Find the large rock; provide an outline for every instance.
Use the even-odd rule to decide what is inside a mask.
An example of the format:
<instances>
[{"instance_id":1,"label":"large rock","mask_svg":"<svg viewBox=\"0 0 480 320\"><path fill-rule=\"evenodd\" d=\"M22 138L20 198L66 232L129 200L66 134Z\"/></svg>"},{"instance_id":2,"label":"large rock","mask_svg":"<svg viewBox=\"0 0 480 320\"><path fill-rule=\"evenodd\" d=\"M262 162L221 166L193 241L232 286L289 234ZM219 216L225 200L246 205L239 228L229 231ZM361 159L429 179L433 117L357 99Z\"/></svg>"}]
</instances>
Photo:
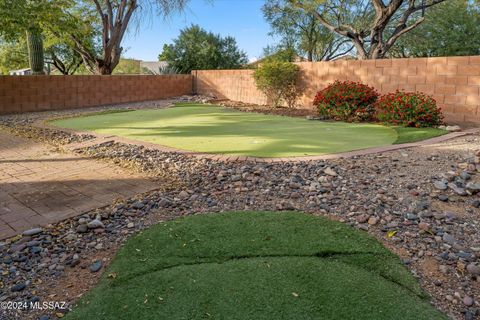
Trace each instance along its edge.
<instances>
[{"instance_id":1,"label":"large rock","mask_svg":"<svg viewBox=\"0 0 480 320\"><path fill-rule=\"evenodd\" d=\"M41 233L43 231L42 228L34 228L23 232L23 235L26 236L31 236Z\"/></svg>"},{"instance_id":2,"label":"large rock","mask_svg":"<svg viewBox=\"0 0 480 320\"><path fill-rule=\"evenodd\" d=\"M477 265L473 263L469 263L466 268L469 273L475 276L476 276L480 275L480 266Z\"/></svg>"},{"instance_id":3,"label":"large rock","mask_svg":"<svg viewBox=\"0 0 480 320\"><path fill-rule=\"evenodd\" d=\"M470 182L466 184L466 190L473 194L480 192L480 182Z\"/></svg>"},{"instance_id":4,"label":"large rock","mask_svg":"<svg viewBox=\"0 0 480 320\"><path fill-rule=\"evenodd\" d=\"M454 183L449 183L448 186L451 189L456 193L461 196L466 196L467 194L466 190L465 189L458 186Z\"/></svg>"},{"instance_id":5,"label":"large rock","mask_svg":"<svg viewBox=\"0 0 480 320\"><path fill-rule=\"evenodd\" d=\"M446 190L448 187L447 183L444 181L435 181L434 183L434 187L439 190Z\"/></svg>"},{"instance_id":6,"label":"large rock","mask_svg":"<svg viewBox=\"0 0 480 320\"><path fill-rule=\"evenodd\" d=\"M457 132L461 131L461 127L457 125L453 125L451 126L446 126L445 129L446 130L450 132Z\"/></svg>"},{"instance_id":7,"label":"large rock","mask_svg":"<svg viewBox=\"0 0 480 320\"><path fill-rule=\"evenodd\" d=\"M332 169L333 168L327 167L324 171L324 173L330 176L337 176L337 172Z\"/></svg>"},{"instance_id":8,"label":"large rock","mask_svg":"<svg viewBox=\"0 0 480 320\"><path fill-rule=\"evenodd\" d=\"M97 272L101 269L102 265L102 261L98 260L96 261L89 266L89 270L93 273Z\"/></svg>"},{"instance_id":9,"label":"large rock","mask_svg":"<svg viewBox=\"0 0 480 320\"><path fill-rule=\"evenodd\" d=\"M95 220L90 221L87 225L89 229L105 228L104 224L99 220L97 219L93 219Z\"/></svg>"}]
</instances>

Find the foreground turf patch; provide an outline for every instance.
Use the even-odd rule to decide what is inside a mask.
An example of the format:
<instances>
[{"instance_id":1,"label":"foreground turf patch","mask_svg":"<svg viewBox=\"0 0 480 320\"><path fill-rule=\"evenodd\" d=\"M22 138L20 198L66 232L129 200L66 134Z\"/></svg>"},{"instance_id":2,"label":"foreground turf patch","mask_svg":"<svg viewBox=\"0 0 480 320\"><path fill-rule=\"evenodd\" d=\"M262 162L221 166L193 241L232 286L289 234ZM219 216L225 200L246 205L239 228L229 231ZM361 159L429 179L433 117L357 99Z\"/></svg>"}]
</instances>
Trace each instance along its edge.
<instances>
[{"instance_id":1,"label":"foreground turf patch","mask_svg":"<svg viewBox=\"0 0 480 320\"><path fill-rule=\"evenodd\" d=\"M125 113L113 113L63 119L50 122L55 126L80 130L92 131L104 134L121 136L136 140L159 144L180 149L208 153L245 156L272 157L306 156L328 154L393 144L397 138L395 130L381 125L373 124L359 124L338 122L311 121L306 119L242 112L211 105L193 104L179 104L174 107L166 109L137 110Z\"/></svg>"},{"instance_id":2,"label":"foreground turf patch","mask_svg":"<svg viewBox=\"0 0 480 320\"><path fill-rule=\"evenodd\" d=\"M397 133L397 139L394 144L398 144L416 142L424 140L447 134L448 131L436 128L422 128L400 127L394 127L394 129Z\"/></svg>"},{"instance_id":3,"label":"foreground turf patch","mask_svg":"<svg viewBox=\"0 0 480 320\"><path fill-rule=\"evenodd\" d=\"M67 315L67 319L296 319L445 319L443 315L429 305L426 297L413 277L401 264L398 258L371 237L343 224L296 212L234 212L188 217L157 225L139 235L132 237L119 252L97 287L81 299L79 306Z\"/></svg>"}]
</instances>

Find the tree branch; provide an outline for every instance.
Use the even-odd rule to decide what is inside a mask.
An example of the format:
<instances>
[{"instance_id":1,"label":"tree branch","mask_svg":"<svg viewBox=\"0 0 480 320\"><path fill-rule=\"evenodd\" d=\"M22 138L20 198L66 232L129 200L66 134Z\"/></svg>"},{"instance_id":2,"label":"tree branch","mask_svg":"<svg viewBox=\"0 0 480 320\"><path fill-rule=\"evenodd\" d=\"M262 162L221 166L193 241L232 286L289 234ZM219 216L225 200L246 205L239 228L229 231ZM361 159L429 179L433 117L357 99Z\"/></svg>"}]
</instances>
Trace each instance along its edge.
<instances>
[{"instance_id":1,"label":"tree branch","mask_svg":"<svg viewBox=\"0 0 480 320\"><path fill-rule=\"evenodd\" d=\"M393 46L393 45L400 36L412 30L422 23L425 19L426 18L422 17L411 25L402 29L397 32L394 32L387 42L386 43L387 46L389 47Z\"/></svg>"},{"instance_id":2,"label":"tree branch","mask_svg":"<svg viewBox=\"0 0 480 320\"><path fill-rule=\"evenodd\" d=\"M342 52L335 55L331 55L327 56L326 61L332 60L339 57L346 55L348 53L353 50L354 46L352 46L354 45L350 46L350 48Z\"/></svg>"},{"instance_id":3,"label":"tree branch","mask_svg":"<svg viewBox=\"0 0 480 320\"><path fill-rule=\"evenodd\" d=\"M329 23L318 11L309 9L300 1L292 1L293 4L298 7L306 11L307 12L311 11L313 15L317 18L318 21L331 31L334 32L338 33L344 36L350 37L352 36L350 32L348 31L350 28L350 31L354 31L352 27L348 25L341 25L336 27Z\"/></svg>"},{"instance_id":4,"label":"tree branch","mask_svg":"<svg viewBox=\"0 0 480 320\"><path fill-rule=\"evenodd\" d=\"M104 0L105 4L107 8L108 24L110 32L110 34L113 33L113 24L114 26L113 17L113 11L112 6L110 0Z\"/></svg>"}]
</instances>

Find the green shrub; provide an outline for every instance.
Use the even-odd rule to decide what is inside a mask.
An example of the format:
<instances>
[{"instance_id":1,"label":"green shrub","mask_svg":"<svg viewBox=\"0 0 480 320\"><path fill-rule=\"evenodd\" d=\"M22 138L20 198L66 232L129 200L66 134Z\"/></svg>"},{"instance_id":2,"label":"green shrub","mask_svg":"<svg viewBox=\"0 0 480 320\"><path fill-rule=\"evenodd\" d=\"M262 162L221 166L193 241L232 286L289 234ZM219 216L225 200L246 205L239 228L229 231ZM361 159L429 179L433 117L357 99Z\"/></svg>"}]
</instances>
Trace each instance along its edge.
<instances>
[{"instance_id":1,"label":"green shrub","mask_svg":"<svg viewBox=\"0 0 480 320\"><path fill-rule=\"evenodd\" d=\"M274 107L279 107L283 101L288 107L295 107L296 102L301 91L297 84L297 76L300 70L298 66L292 63L272 60L261 64L255 71L254 77L257 88L265 94L269 102Z\"/></svg>"},{"instance_id":2,"label":"green shrub","mask_svg":"<svg viewBox=\"0 0 480 320\"><path fill-rule=\"evenodd\" d=\"M443 122L443 114L436 104L436 102L431 96L418 92L407 92L398 91L384 95L375 103L376 117L379 121L386 122L391 124L400 125L411 127L429 127L441 125Z\"/></svg>"},{"instance_id":3,"label":"green shrub","mask_svg":"<svg viewBox=\"0 0 480 320\"><path fill-rule=\"evenodd\" d=\"M361 83L349 81L338 81L338 80L331 84L330 84L324 89L318 92L314 100L314 105L317 106L319 114L336 120L353 121L368 121L372 119L375 112L373 105L379 96L375 89L367 85Z\"/></svg>"}]
</instances>

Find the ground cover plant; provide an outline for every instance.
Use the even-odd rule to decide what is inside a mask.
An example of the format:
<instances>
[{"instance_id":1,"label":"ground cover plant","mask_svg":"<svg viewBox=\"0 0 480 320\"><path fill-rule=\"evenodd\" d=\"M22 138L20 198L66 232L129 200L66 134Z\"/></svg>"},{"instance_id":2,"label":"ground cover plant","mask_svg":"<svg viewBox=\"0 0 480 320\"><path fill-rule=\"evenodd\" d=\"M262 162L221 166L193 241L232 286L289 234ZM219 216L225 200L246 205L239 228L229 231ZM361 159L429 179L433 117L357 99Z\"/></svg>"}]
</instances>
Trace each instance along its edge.
<instances>
[{"instance_id":1,"label":"ground cover plant","mask_svg":"<svg viewBox=\"0 0 480 320\"><path fill-rule=\"evenodd\" d=\"M191 216L159 224L128 240L104 274L99 285L80 300L79 306L67 315L66 319L291 319L444 319L443 315L429 305L427 298L414 278L400 262L399 258L387 250L374 238L338 222L297 212L231 212L231 213Z\"/></svg>"},{"instance_id":2,"label":"ground cover plant","mask_svg":"<svg viewBox=\"0 0 480 320\"><path fill-rule=\"evenodd\" d=\"M313 121L297 118L241 112L212 105L194 104L178 104L174 107L166 109L145 109L128 112L101 114L57 120L50 122L56 126L121 136L137 140L155 143L180 149L219 154L265 157L279 157L317 155L342 152L359 149L395 144L399 137L394 129L377 124ZM416 140L429 137L430 132L425 130L415 135Z\"/></svg>"}]
</instances>

